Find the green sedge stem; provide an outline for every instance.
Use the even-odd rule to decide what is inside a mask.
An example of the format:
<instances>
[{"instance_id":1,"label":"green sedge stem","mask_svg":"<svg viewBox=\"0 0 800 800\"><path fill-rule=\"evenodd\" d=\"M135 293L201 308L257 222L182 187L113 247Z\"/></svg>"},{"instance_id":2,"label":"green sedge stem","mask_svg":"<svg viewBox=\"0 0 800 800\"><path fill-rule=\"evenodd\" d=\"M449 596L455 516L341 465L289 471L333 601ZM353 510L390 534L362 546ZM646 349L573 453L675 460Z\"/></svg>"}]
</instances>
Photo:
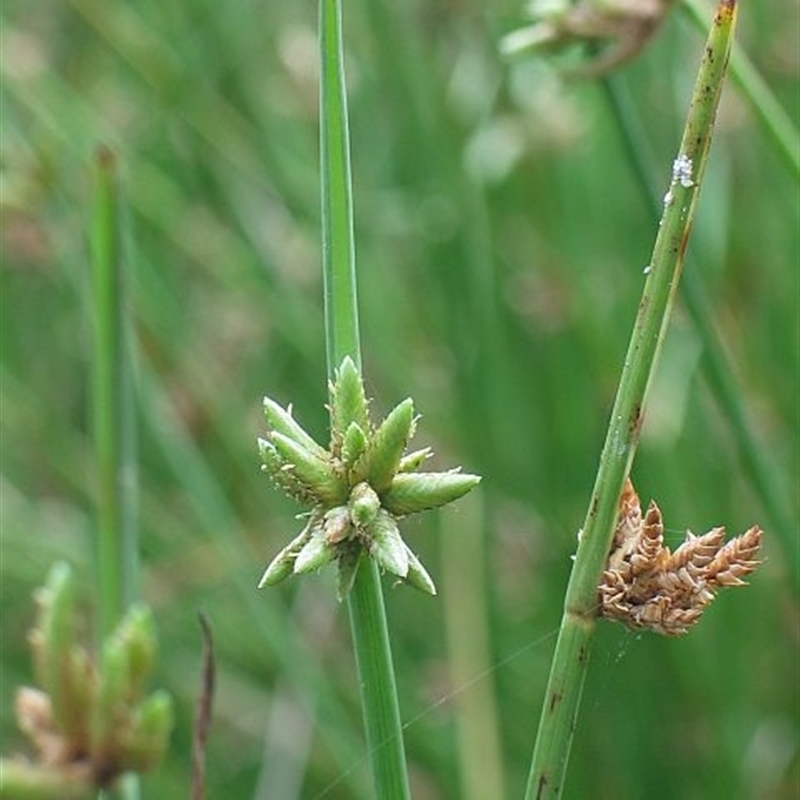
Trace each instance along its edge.
<instances>
[{"instance_id":1,"label":"green sedge stem","mask_svg":"<svg viewBox=\"0 0 800 800\"><path fill-rule=\"evenodd\" d=\"M97 482L96 523L96 568L98 592L99 640L103 641L113 630L137 594L138 556L135 516L135 481L134 426L130 360L124 308L124 289L121 199L115 158L108 148L100 147L95 158L95 181L91 240L94 336L92 415ZM100 794L102 798L138 799L138 783L133 775L121 781L118 789Z\"/></svg>"},{"instance_id":2,"label":"green sedge stem","mask_svg":"<svg viewBox=\"0 0 800 800\"><path fill-rule=\"evenodd\" d=\"M323 267L328 375L333 380L335 370L346 356L350 355L360 372L361 368L356 284L353 209L348 117L343 58L340 0L319 0L321 89L320 100L320 146L321 166Z\"/></svg>"},{"instance_id":3,"label":"green sedge stem","mask_svg":"<svg viewBox=\"0 0 800 800\"><path fill-rule=\"evenodd\" d=\"M373 559L362 557L352 589L348 597L348 606L361 693L362 705L376 796L388 800L410 800L405 754L384 602L378 566Z\"/></svg>"},{"instance_id":4,"label":"green sedge stem","mask_svg":"<svg viewBox=\"0 0 800 800\"><path fill-rule=\"evenodd\" d=\"M92 260L94 327L93 392L92 401L97 488L97 574L99 593L101 639L109 634L135 597L138 566L133 500L135 475L133 431L134 427L130 369L124 310L124 281L122 259L121 206L115 157L107 148L99 148L95 161L95 186L92 235Z\"/></svg>"},{"instance_id":5,"label":"green sedge stem","mask_svg":"<svg viewBox=\"0 0 800 800\"><path fill-rule=\"evenodd\" d=\"M791 567L795 593L800 593L800 541L796 535L796 524L781 487L782 480L773 463L765 455L765 450L757 442L731 368L708 313L711 304L701 276L691 268L686 271L681 286L681 297L703 344L703 374L720 409L727 419L738 449L740 461L751 483L757 491L770 522L770 530L774 532L786 554L785 562ZM660 199L652 170L653 158L637 109L620 81L610 76L603 81L611 112L616 121L635 176L647 201L654 221L658 220Z\"/></svg>"},{"instance_id":6,"label":"green sedge stem","mask_svg":"<svg viewBox=\"0 0 800 800\"><path fill-rule=\"evenodd\" d=\"M735 46L730 61L730 79L750 105L753 112L765 133L779 154L796 178L800 178L800 134L790 118L756 68L745 53ZM682 0L682 8L693 24L701 30L705 31L708 11L702 0Z\"/></svg>"},{"instance_id":7,"label":"green sedge stem","mask_svg":"<svg viewBox=\"0 0 800 800\"><path fill-rule=\"evenodd\" d=\"M625 360L594 487L565 598L564 612L551 669L524 800L557 800L561 796L597 614L598 586L612 540L619 497L638 443L648 389L654 373L675 296L711 138L713 123L729 56L736 15L736 0L722 0L718 8L700 67L679 154L674 163L672 180L668 191L639 310Z\"/></svg>"},{"instance_id":8,"label":"green sedge stem","mask_svg":"<svg viewBox=\"0 0 800 800\"><path fill-rule=\"evenodd\" d=\"M348 355L361 370L355 270L352 191L347 108L343 61L341 0L319 0L321 87L320 112L321 123L320 140L321 162L324 297L328 375L333 380L335 370ZM379 569L372 559L362 557L348 601L366 732L367 746L371 761L376 796L386 800L406 800L410 797L399 709Z\"/></svg>"}]
</instances>

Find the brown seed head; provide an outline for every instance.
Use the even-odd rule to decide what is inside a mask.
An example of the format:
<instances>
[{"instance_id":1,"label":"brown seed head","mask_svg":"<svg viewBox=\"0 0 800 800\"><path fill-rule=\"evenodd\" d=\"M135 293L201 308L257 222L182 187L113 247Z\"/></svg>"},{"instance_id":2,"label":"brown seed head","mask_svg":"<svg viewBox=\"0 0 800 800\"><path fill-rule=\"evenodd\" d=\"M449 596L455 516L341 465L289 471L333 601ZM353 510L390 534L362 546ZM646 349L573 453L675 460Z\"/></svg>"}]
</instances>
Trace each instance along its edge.
<instances>
[{"instance_id":1,"label":"brown seed head","mask_svg":"<svg viewBox=\"0 0 800 800\"><path fill-rule=\"evenodd\" d=\"M684 542L672 553L663 543L663 523L661 513L655 502L651 502L643 519L638 495L628 479L621 495L619 515L611 552L599 589L602 615L633 628L648 629L666 635L681 635L694 625L721 587L745 585L743 578L762 563L756 559L763 531L757 526L725 543L725 529L718 527L699 537L688 531Z\"/></svg>"}]
</instances>

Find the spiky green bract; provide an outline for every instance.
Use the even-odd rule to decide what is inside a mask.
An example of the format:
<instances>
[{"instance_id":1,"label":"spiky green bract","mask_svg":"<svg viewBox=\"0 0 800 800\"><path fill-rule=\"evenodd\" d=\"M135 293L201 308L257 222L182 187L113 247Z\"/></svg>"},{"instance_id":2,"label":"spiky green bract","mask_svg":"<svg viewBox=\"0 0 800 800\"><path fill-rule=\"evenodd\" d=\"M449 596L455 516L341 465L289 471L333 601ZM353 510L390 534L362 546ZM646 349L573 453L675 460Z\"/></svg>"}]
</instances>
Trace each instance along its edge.
<instances>
[{"instance_id":1,"label":"spiky green bract","mask_svg":"<svg viewBox=\"0 0 800 800\"><path fill-rule=\"evenodd\" d=\"M375 519L380 509L380 500L378 495L368 483L362 482L354 487L349 501L350 515L353 524L359 527L365 527L370 525Z\"/></svg>"},{"instance_id":2,"label":"spiky green bract","mask_svg":"<svg viewBox=\"0 0 800 800\"><path fill-rule=\"evenodd\" d=\"M269 435L271 443L287 469L298 482L324 503L341 503L347 498L346 483L337 471L331 459L327 457L320 457L288 437L276 431L271 431Z\"/></svg>"},{"instance_id":3,"label":"spiky green bract","mask_svg":"<svg viewBox=\"0 0 800 800\"><path fill-rule=\"evenodd\" d=\"M128 696L135 696L143 690L145 683L153 668L155 659L156 643L155 626L152 613L148 607L142 604L136 604L128 611L115 632L114 637L120 644L126 655L128 664L130 684L127 691Z\"/></svg>"},{"instance_id":4,"label":"spiky green bract","mask_svg":"<svg viewBox=\"0 0 800 800\"><path fill-rule=\"evenodd\" d=\"M330 388L331 402L331 449L336 454L340 454L341 445L347 431L351 424L355 423L368 436L370 427L368 412L368 403L359 371L351 358L346 356L336 373L336 379Z\"/></svg>"},{"instance_id":5,"label":"spiky green bract","mask_svg":"<svg viewBox=\"0 0 800 800\"><path fill-rule=\"evenodd\" d=\"M299 502L306 504L314 501L314 495L307 485L298 480L291 466L286 463L272 443L260 437L257 442L262 462L262 470L266 472L275 486L285 493Z\"/></svg>"},{"instance_id":6,"label":"spiky green bract","mask_svg":"<svg viewBox=\"0 0 800 800\"><path fill-rule=\"evenodd\" d=\"M112 634L107 637L103 645L102 659L90 723L90 748L100 759L121 759L124 752L126 767L128 763L124 745L126 740L131 734L131 726L143 707L139 704L155 661L156 647L155 626L151 611L140 603L131 607ZM168 734L169 727L162 734Z\"/></svg>"},{"instance_id":7,"label":"spiky green bract","mask_svg":"<svg viewBox=\"0 0 800 800\"><path fill-rule=\"evenodd\" d=\"M426 447L402 457L397 472L414 472L429 458L434 454L430 447Z\"/></svg>"},{"instance_id":8,"label":"spiky green bract","mask_svg":"<svg viewBox=\"0 0 800 800\"><path fill-rule=\"evenodd\" d=\"M268 586L277 585L294 572L294 562L299 551L289 545L283 549L279 553L269 564L262 574L258 584L258 589Z\"/></svg>"},{"instance_id":9,"label":"spiky green bract","mask_svg":"<svg viewBox=\"0 0 800 800\"><path fill-rule=\"evenodd\" d=\"M259 583L258 588L268 585L275 585L293 573L295 559L302 548L310 538L312 529L319 523L320 515L312 514L310 520L301 532L287 545L282 549L265 570Z\"/></svg>"},{"instance_id":10,"label":"spiky green bract","mask_svg":"<svg viewBox=\"0 0 800 800\"><path fill-rule=\"evenodd\" d=\"M432 509L450 503L466 494L480 482L480 476L453 471L442 473L402 473L395 476L389 487L381 496L382 505L393 514L401 516Z\"/></svg>"},{"instance_id":11,"label":"spiky green bract","mask_svg":"<svg viewBox=\"0 0 800 800\"><path fill-rule=\"evenodd\" d=\"M30 778L40 786L62 784L62 790L54 794L26 795L16 790L0 791L0 797L42 796L61 800L71 796L69 787L79 774L87 776L95 796L98 789L110 787L123 773L152 769L164 754L172 724L172 706L169 696L161 692L146 698L145 688L156 658L155 627L152 612L140 603L131 606L121 621L102 641L100 661L96 662L78 639L75 615L75 584L73 574L66 564L58 564L52 570L44 588L37 593L39 612L36 626L30 635L36 675L43 691L24 687L18 691L16 709L19 726L38 750L39 759L30 772L20 775L20 779Z\"/></svg>"},{"instance_id":12,"label":"spiky green bract","mask_svg":"<svg viewBox=\"0 0 800 800\"><path fill-rule=\"evenodd\" d=\"M408 572L409 564L406 544L401 537L397 523L394 517L382 508L368 529L368 533L371 544L370 553L383 570L387 571L401 578L405 578Z\"/></svg>"},{"instance_id":13,"label":"spiky green bract","mask_svg":"<svg viewBox=\"0 0 800 800\"><path fill-rule=\"evenodd\" d=\"M367 437L364 431L358 423L353 422L348 427L343 438L341 449L341 458L347 470L351 470L356 462L365 452L367 445Z\"/></svg>"},{"instance_id":14,"label":"spiky green bract","mask_svg":"<svg viewBox=\"0 0 800 800\"><path fill-rule=\"evenodd\" d=\"M330 561L338 560L337 593L340 599L346 597L354 581L360 557L366 552L382 568L428 594L436 594L433 581L400 536L397 520L406 514L436 508L462 496L477 484L481 478L456 471L419 473L415 471L432 453L428 447L403 456L417 424L412 399L401 401L378 426L373 425L368 416L368 403L360 374L351 358L346 357L335 374L336 378L330 387L332 429L330 450L321 449L284 408L268 398L264 399L265 416L271 427L264 439L257 440L265 469L276 486L312 508L306 528L274 558L263 574L258 587L277 584L290 575L315 571Z\"/></svg>"},{"instance_id":15,"label":"spiky green bract","mask_svg":"<svg viewBox=\"0 0 800 800\"><path fill-rule=\"evenodd\" d=\"M67 564L59 563L52 568L45 585L36 593L39 609L37 625L30 636L34 657L34 665L37 679L49 697L54 719L60 727L69 727L73 719L70 701L71 693L71 671L64 667L70 663L75 634L74 619L74 582L71 570Z\"/></svg>"},{"instance_id":16,"label":"spiky green bract","mask_svg":"<svg viewBox=\"0 0 800 800\"><path fill-rule=\"evenodd\" d=\"M379 493L388 487L393 477L398 470L402 456L414 431L414 413L413 402L409 397L394 408L375 432L368 443L366 451L356 469L359 477L362 473L371 486Z\"/></svg>"},{"instance_id":17,"label":"spiky green bract","mask_svg":"<svg viewBox=\"0 0 800 800\"><path fill-rule=\"evenodd\" d=\"M101 669L95 701L93 706L90 727L90 748L104 759L110 759L115 741L114 733L125 721L121 718L126 709L126 704L129 699L130 671L128 658L122 643L113 636L104 643L102 655Z\"/></svg>"},{"instance_id":18,"label":"spiky green bract","mask_svg":"<svg viewBox=\"0 0 800 800\"><path fill-rule=\"evenodd\" d=\"M140 772L148 771L159 763L167 749L170 732L174 724L174 711L171 698L166 692L159 690L150 695L136 711L132 718L126 742L127 760L130 769Z\"/></svg>"},{"instance_id":19,"label":"spiky green bract","mask_svg":"<svg viewBox=\"0 0 800 800\"><path fill-rule=\"evenodd\" d=\"M326 540L324 528L321 524L312 530L308 541L303 545L294 562L294 573L299 574L315 571L332 560L336 555L334 547Z\"/></svg>"},{"instance_id":20,"label":"spiky green bract","mask_svg":"<svg viewBox=\"0 0 800 800\"><path fill-rule=\"evenodd\" d=\"M408 572L405 578L406 582L410 585L425 593L435 596L437 592L434 582L414 552L406 545L408 561Z\"/></svg>"},{"instance_id":21,"label":"spiky green bract","mask_svg":"<svg viewBox=\"0 0 800 800\"><path fill-rule=\"evenodd\" d=\"M65 739L76 752L84 746L87 733L87 711L91 703L94 677L88 654L78 642L75 614L75 581L71 568L65 563L57 563L50 571L45 585L36 592L38 607L37 623L29 636L31 644L36 678L48 697L54 725L63 732Z\"/></svg>"},{"instance_id":22,"label":"spiky green bract","mask_svg":"<svg viewBox=\"0 0 800 800\"><path fill-rule=\"evenodd\" d=\"M286 436L315 455L322 458L326 457L326 452L294 419L291 413L291 408L285 409L268 397L264 397L263 402L265 416L270 429Z\"/></svg>"}]
</instances>

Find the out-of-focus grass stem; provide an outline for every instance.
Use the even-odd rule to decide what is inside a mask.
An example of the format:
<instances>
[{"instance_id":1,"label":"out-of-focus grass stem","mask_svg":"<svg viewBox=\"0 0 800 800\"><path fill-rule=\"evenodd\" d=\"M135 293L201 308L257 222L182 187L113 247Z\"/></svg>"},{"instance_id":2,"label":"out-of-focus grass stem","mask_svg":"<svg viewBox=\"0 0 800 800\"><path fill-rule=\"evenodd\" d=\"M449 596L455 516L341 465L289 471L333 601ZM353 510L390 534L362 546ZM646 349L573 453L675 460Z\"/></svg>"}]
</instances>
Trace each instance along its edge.
<instances>
[{"instance_id":1,"label":"out-of-focus grass stem","mask_svg":"<svg viewBox=\"0 0 800 800\"><path fill-rule=\"evenodd\" d=\"M356 286L353 226L352 183L350 167L348 120L343 61L341 0L319 0L321 90L320 101L320 136L322 199L324 296L328 376L333 379L335 370L348 355L361 370ZM376 797L386 800L406 800L410 797L399 711L384 603L378 567L372 558L362 558L348 602L366 731L367 745L371 760Z\"/></svg>"},{"instance_id":2,"label":"out-of-focus grass stem","mask_svg":"<svg viewBox=\"0 0 800 800\"><path fill-rule=\"evenodd\" d=\"M442 595L452 685L459 687L470 686L470 690L457 697L455 714L459 761L460 786L459 800L479 800L505 797L502 750L496 697L492 680L483 680L472 686L475 674L491 675L493 670L486 576L487 549L483 533L486 517L483 500L479 492L474 492L461 501L458 515L445 515L442 521L441 556L442 582L446 588Z\"/></svg>"},{"instance_id":3,"label":"out-of-focus grass stem","mask_svg":"<svg viewBox=\"0 0 800 800\"><path fill-rule=\"evenodd\" d=\"M736 0L722 0L719 4L700 67L679 152L673 164L673 172L635 324L624 363L595 482L565 598L564 611L545 696L526 792L524 800L558 800L561 796L597 616L598 586L611 544L621 491L636 451L649 387L655 370L672 309L712 135L713 124L729 56L736 16Z\"/></svg>"},{"instance_id":4,"label":"out-of-focus grass stem","mask_svg":"<svg viewBox=\"0 0 800 800\"><path fill-rule=\"evenodd\" d=\"M92 410L96 477L97 561L100 625L99 636L104 637L112 631L125 609L135 599L138 568L134 497L135 483L134 430L130 356L125 322L121 199L119 189L119 178L114 155L107 148L99 148L95 160L95 190L92 232L92 271L94 342Z\"/></svg>"},{"instance_id":5,"label":"out-of-focus grass stem","mask_svg":"<svg viewBox=\"0 0 800 800\"><path fill-rule=\"evenodd\" d=\"M138 556L135 505L136 478L131 364L125 308L125 287L121 196L116 158L108 148L100 147L97 151L94 164L94 196L91 239L93 330L92 410L96 488L96 579L100 642L111 633L137 594ZM136 776L126 776L116 789L102 793L109 800L136 800L139 795Z\"/></svg>"}]
</instances>

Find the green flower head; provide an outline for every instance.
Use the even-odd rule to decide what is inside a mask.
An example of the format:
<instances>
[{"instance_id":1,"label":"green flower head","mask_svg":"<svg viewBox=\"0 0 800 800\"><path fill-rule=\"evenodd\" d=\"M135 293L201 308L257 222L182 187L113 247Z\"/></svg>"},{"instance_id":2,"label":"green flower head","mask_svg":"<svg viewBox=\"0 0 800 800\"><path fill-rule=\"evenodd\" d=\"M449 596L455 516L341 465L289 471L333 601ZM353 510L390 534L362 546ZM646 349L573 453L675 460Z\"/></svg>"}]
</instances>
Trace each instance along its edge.
<instances>
[{"instance_id":1,"label":"green flower head","mask_svg":"<svg viewBox=\"0 0 800 800\"><path fill-rule=\"evenodd\" d=\"M354 362L347 356L341 364L330 387L331 441L328 450L319 445L293 418L290 407L285 409L269 398L263 399L268 428L266 437L258 441L264 469L276 487L310 508L304 529L270 562L258 586L275 585L291 574L311 572L334 560L339 569L338 592L341 600L348 594L362 555L374 558L381 568L422 591L435 595L435 586L422 564L400 535L398 520L406 515L439 507L463 496L480 482L480 477L453 470L442 472L421 472L417 470L432 454L429 447L405 454L417 423L411 398L399 403L377 427L371 422L363 382Z\"/></svg>"}]
</instances>

